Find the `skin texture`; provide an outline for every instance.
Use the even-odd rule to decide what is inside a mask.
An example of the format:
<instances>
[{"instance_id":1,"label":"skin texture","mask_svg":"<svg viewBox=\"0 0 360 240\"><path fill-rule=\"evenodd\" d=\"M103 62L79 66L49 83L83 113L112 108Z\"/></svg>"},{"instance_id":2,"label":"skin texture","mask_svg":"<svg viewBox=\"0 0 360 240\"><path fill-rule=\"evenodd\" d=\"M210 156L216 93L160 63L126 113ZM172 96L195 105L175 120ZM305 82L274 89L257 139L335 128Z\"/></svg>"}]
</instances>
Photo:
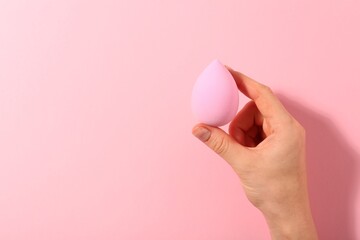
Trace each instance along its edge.
<instances>
[{"instance_id":1,"label":"skin texture","mask_svg":"<svg viewBox=\"0 0 360 240\"><path fill-rule=\"evenodd\" d=\"M306 136L304 128L289 114L279 100L273 93L270 88L255 81L239 72L227 67L234 78L240 91L251 99L236 116L230 124L228 134L221 129L203 124L199 124L194 127L192 133L216 153L229 163L239 177L247 197L251 203L263 213L268 225L272 239L297 239L308 240L318 239L309 204L306 171L306 155L305 142Z\"/></svg>"}]
</instances>

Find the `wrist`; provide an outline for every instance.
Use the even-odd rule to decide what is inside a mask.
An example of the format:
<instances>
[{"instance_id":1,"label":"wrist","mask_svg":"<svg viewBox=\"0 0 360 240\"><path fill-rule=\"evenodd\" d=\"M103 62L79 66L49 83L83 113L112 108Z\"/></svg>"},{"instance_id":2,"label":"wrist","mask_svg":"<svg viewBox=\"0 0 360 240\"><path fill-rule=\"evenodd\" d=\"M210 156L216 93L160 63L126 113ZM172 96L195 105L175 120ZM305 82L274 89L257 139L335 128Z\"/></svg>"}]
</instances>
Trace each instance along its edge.
<instances>
[{"instance_id":1,"label":"wrist","mask_svg":"<svg viewBox=\"0 0 360 240\"><path fill-rule=\"evenodd\" d=\"M274 183L266 194L269 197L259 206L259 209L263 214L269 227L270 232L273 240L281 239L302 240L317 240L317 235L315 225L312 216L309 200L306 180L303 177L298 179L288 180L286 184L278 185Z\"/></svg>"},{"instance_id":2,"label":"wrist","mask_svg":"<svg viewBox=\"0 0 360 240\"><path fill-rule=\"evenodd\" d=\"M288 239L295 240L299 239L304 240L316 240L317 238L316 228L313 220L310 207L308 201L301 200L299 201L287 206L282 204L276 204L270 205L265 209L261 210L264 216L269 227L270 233L273 240L282 239Z\"/></svg>"}]
</instances>

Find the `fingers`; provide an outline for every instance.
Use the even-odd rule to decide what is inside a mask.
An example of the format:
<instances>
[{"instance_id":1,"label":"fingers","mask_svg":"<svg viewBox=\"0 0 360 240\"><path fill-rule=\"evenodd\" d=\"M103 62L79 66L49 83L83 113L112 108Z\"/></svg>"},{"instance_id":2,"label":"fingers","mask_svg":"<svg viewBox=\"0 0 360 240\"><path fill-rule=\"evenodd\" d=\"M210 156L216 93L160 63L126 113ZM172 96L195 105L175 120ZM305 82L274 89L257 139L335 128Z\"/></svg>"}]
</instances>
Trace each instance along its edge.
<instances>
[{"instance_id":1,"label":"fingers","mask_svg":"<svg viewBox=\"0 0 360 240\"><path fill-rule=\"evenodd\" d=\"M230 124L229 129L229 134L234 138L241 144L248 147L252 147L256 146L257 142L257 137L261 128L263 122L263 118L254 102L250 101L243 107Z\"/></svg>"},{"instance_id":2,"label":"fingers","mask_svg":"<svg viewBox=\"0 0 360 240\"><path fill-rule=\"evenodd\" d=\"M277 97L273 93L270 88L264 85L259 83L243 74L234 70L227 66L226 66L229 71L232 75L238 87L238 89L248 97L254 101L257 107L261 113L265 118L276 118L283 115L287 113L285 109Z\"/></svg>"},{"instance_id":3,"label":"fingers","mask_svg":"<svg viewBox=\"0 0 360 240\"><path fill-rule=\"evenodd\" d=\"M192 133L203 142L211 149L218 154L224 159L232 166L240 159L246 160L247 158L241 156L245 156L247 149L235 141L232 137L225 133L222 129L205 125L203 124L197 124L193 129Z\"/></svg>"}]
</instances>

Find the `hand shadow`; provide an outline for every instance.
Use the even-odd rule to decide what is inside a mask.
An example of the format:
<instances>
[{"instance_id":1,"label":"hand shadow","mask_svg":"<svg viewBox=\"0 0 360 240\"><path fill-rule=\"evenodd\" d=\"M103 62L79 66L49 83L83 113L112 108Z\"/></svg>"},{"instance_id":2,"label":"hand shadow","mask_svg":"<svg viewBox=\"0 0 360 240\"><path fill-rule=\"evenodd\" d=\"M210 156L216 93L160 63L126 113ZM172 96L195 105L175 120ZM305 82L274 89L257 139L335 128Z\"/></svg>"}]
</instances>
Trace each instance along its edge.
<instances>
[{"instance_id":1,"label":"hand shadow","mask_svg":"<svg viewBox=\"0 0 360 240\"><path fill-rule=\"evenodd\" d=\"M359 156L338 130L331 120L307 108L279 93L278 96L287 109L306 129L307 141L307 162L308 182L311 206L316 226L318 231L319 239L333 240L345 240L360 239L360 236L356 236L355 227L356 217L354 212L356 191L359 187L357 179L357 172L358 168L357 163Z\"/></svg>"}]
</instances>

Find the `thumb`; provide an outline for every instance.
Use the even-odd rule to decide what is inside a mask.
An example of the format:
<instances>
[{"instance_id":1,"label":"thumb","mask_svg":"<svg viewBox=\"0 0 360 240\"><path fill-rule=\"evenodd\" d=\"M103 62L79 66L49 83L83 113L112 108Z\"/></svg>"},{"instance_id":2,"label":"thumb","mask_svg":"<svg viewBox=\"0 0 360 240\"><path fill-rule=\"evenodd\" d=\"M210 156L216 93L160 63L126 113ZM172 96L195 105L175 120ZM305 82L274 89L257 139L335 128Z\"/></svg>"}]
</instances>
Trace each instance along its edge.
<instances>
[{"instance_id":1,"label":"thumb","mask_svg":"<svg viewBox=\"0 0 360 240\"><path fill-rule=\"evenodd\" d=\"M231 165L235 164L236 159L243 158L240 156L245 154L246 148L240 144L234 139L229 135L221 129L216 127L212 127L204 124L198 124L193 128L192 133L193 135L203 142L216 153L224 159Z\"/></svg>"}]
</instances>

